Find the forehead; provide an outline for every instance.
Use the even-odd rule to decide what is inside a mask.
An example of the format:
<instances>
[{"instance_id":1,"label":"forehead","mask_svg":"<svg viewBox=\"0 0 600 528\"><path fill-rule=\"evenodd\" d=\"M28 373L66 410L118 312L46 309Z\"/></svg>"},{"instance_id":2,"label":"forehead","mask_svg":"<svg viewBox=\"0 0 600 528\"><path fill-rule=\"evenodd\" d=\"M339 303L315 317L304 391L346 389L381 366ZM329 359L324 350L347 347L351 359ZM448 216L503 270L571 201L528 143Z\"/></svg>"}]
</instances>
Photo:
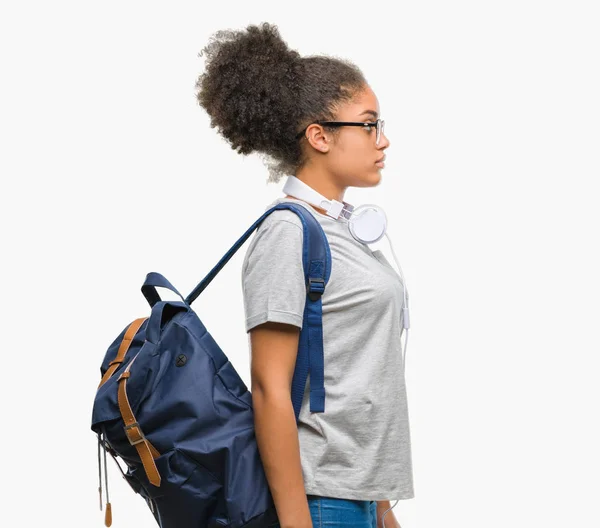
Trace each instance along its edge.
<instances>
[{"instance_id":1,"label":"forehead","mask_svg":"<svg viewBox=\"0 0 600 528\"><path fill-rule=\"evenodd\" d=\"M378 100L373 90L368 85L365 89L356 95L353 101L349 102L340 109L340 117L351 119L358 119L371 118L375 119L380 117L380 109ZM376 113L375 115L366 111L372 111Z\"/></svg>"}]
</instances>

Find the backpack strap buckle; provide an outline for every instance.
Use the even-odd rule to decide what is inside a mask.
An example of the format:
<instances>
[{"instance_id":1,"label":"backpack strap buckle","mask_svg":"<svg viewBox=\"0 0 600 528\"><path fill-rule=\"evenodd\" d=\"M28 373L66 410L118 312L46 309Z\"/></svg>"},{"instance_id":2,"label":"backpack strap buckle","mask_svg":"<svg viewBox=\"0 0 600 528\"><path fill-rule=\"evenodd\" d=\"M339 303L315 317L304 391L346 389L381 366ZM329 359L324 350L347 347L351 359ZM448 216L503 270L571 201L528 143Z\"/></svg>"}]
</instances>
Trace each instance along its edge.
<instances>
[{"instance_id":1,"label":"backpack strap buckle","mask_svg":"<svg viewBox=\"0 0 600 528\"><path fill-rule=\"evenodd\" d=\"M309 277L308 281L307 290L308 297L313 301L317 301L321 296L324 292L325 286L325 280L322 278Z\"/></svg>"},{"instance_id":2,"label":"backpack strap buckle","mask_svg":"<svg viewBox=\"0 0 600 528\"><path fill-rule=\"evenodd\" d=\"M125 433L131 445L134 446L138 444L146 442L146 438L140 427L138 422L137 421L124 427ZM134 427L137 430L133 431Z\"/></svg>"}]
</instances>

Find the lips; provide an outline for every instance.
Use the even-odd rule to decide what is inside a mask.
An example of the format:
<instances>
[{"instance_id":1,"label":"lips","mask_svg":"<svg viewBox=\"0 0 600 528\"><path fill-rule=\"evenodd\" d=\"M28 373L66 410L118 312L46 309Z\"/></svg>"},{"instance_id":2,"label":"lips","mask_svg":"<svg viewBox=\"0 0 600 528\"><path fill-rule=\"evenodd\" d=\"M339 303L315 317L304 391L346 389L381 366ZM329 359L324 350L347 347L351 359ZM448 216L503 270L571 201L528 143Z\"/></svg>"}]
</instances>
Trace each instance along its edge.
<instances>
[{"instance_id":1,"label":"lips","mask_svg":"<svg viewBox=\"0 0 600 528\"><path fill-rule=\"evenodd\" d=\"M387 156L384 156L379 159L375 161L377 162L375 163L384 162L386 158L386 157Z\"/></svg>"}]
</instances>

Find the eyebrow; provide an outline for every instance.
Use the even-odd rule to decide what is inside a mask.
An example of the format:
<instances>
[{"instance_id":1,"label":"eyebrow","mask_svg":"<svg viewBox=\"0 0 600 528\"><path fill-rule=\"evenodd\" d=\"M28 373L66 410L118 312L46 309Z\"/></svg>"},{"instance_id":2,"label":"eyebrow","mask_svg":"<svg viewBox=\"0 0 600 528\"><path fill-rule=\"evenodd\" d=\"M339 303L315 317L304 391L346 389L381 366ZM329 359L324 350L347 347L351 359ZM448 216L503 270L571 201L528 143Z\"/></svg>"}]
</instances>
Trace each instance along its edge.
<instances>
[{"instance_id":1,"label":"eyebrow","mask_svg":"<svg viewBox=\"0 0 600 528\"><path fill-rule=\"evenodd\" d=\"M378 114L376 111L372 110L365 110L365 111L358 115L370 114L376 119L378 118Z\"/></svg>"}]
</instances>

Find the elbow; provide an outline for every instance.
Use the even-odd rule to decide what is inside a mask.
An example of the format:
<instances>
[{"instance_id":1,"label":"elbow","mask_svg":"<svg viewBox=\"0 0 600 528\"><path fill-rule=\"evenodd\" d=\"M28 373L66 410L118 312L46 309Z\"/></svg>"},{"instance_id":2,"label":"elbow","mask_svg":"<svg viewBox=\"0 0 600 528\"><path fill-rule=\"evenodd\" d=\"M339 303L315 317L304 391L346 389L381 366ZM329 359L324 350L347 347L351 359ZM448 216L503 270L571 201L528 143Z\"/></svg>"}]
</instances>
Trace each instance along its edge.
<instances>
[{"instance_id":1,"label":"elbow","mask_svg":"<svg viewBox=\"0 0 600 528\"><path fill-rule=\"evenodd\" d=\"M258 384L253 384L251 388L251 394L254 407L262 405L267 405L273 407L277 407L291 405L291 390L288 388L283 388L275 386L266 386Z\"/></svg>"}]
</instances>

